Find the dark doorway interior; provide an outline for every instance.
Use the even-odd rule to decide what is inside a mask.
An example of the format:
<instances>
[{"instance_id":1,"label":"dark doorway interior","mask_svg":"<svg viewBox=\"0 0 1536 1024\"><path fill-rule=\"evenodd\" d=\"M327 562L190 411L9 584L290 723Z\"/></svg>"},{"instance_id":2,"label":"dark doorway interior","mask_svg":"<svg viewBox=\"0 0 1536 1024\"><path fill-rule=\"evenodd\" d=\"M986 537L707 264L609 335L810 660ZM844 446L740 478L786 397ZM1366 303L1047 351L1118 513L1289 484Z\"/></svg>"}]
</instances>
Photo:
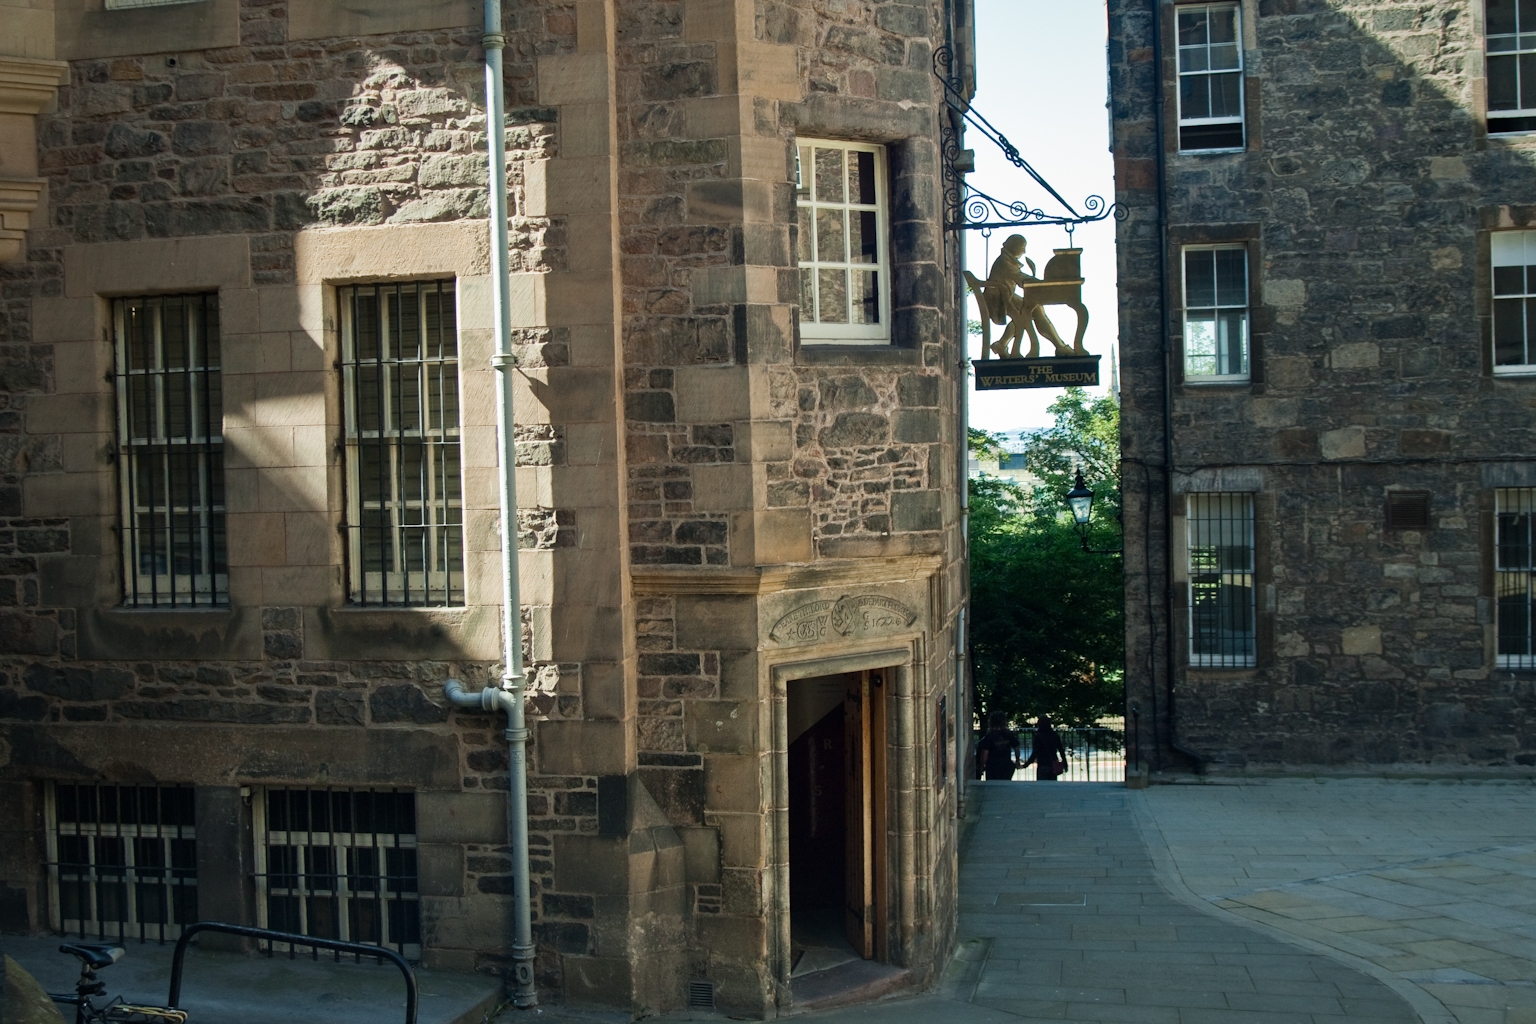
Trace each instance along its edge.
<instances>
[{"instance_id":1,"label":"dark doorway interior","mask_svg":"<svg viewBox=\"0 0 1536 1024\"><path fill-rule=\"evenodd\" d=\"M830 968L853 959L883 958L884 899L875 895L884 889L884 682L878 673L860 673L790 681L787 695L791 927L793 976Z\"/></svg>"}]
</instances>

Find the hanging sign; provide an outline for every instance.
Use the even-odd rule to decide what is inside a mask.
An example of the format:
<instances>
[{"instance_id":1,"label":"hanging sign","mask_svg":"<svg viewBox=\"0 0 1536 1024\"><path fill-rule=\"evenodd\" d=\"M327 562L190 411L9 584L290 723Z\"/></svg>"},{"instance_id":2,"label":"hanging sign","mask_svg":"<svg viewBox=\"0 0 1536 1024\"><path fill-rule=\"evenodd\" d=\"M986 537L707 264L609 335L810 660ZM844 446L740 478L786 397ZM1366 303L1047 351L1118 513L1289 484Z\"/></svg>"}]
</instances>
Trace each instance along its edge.
<instances>
[{"instance_id":1,"label":"hanging sign","mask_svg":"<svg viewBox=\"0 0 1536 1024\"><path fill-rule=\"evenodd\" d=\"M1099 385L1099 356L1095 355L1035 358L984 359L972 361L976 389L979 391L1038 388L1090 387Z\"/></svg>"},{"instance_id":2,"label":"hanging sign","mask_svg":"<svg viewBox=\"0 0 1536 1024\"><path fill-rule=\"evenodd\" d=\"M1056 249L1038 278L1034 262L1025 256L1026 240L1017 233L1007 238L985 282L967 271L964 275L980 309L983 343L981 357L973 362L978 390L1088 386L1098 385L1098 356L1090 355L1082 345L1090 317L1082 301L1081 248ZM1045 313L1045 306L1064 305L1076 312L1076 333L1071 343L1065 342ZM1041 336L1054 347L1054 356L1044 357L1040 355ZM992 325L1004 327L1000 337L993 342ZM1027 353L1020 353L1025 336L1029 341Z\"/></svg>"}]
</instances>

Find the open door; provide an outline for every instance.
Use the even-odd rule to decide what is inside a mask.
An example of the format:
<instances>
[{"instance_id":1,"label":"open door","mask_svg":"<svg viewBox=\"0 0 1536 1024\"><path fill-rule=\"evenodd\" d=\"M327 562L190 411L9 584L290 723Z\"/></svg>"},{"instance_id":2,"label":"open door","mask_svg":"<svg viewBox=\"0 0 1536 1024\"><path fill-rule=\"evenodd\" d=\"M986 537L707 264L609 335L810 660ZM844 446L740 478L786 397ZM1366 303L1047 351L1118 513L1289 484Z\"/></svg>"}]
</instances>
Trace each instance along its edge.
<instances>
[{"instance_id":1,"label":"open door","mask_svg":"<svg viewBox=\"0 0 1536 1024\"><path fill-rule=\"evenodd\" d=\"M885 755L886 746L884 673L876 671L851 673L846 678L844 709L845 795L845 927L848 944L865 959L885 958L886 849L887 845Z\"/></svg>"}]
</instances>

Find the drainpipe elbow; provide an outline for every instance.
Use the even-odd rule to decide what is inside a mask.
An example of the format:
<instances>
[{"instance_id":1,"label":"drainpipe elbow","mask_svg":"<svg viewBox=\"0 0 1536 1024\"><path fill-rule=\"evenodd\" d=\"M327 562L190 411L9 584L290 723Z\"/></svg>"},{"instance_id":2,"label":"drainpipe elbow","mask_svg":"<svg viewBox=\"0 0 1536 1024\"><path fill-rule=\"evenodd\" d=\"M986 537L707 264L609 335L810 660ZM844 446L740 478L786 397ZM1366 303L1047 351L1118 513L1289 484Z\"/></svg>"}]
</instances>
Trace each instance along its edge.
<instances>
[{"instance_id":1,"label":"drainpipe elbow","mask_svg":"<svg viewBox=\"0 0 1536 1024\"><path fill-rule=\"evenodd\" d=\"M443 691L446 698L455 706L492 711L505 706L501 699L502 691L489 688L473 693L466 691L459 680L450 678L443 683Z\"/></svg>"}]
</instances>

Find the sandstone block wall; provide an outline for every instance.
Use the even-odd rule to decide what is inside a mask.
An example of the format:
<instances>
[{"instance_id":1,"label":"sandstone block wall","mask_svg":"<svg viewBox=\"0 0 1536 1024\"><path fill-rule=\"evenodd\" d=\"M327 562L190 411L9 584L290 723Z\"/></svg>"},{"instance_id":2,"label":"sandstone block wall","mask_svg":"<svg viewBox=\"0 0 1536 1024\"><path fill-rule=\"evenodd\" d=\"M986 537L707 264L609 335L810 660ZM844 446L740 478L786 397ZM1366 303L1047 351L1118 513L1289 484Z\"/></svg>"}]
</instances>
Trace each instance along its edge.
<instances>
[{"instance_id":1,"label":"sandstone block wall","mask_svg":"<svg viewBox=\"0 0 1536 1024\"><path fill-rule=\"evenodd\" d=\"M1532 380L1494 377L1489 344L1489 232L1524 225L1536 184L1536 144L1528 137L1489 137L1484 124L1482 3L1440 2L1415 7L1348 0L1243 2L1248 146L1236 155L1175 152L1172 4L1136 1L1111 3L1111 71L1118 198L1130 215L1120 228L1127 567L1128 693L1169 764L1190 763L1170 748L1175 742L1219 765L1419 763L1520 767L1536 756L1536 697L1529 674L1496 667L1492 616L1492 489L1529 480L1533 445ZM1183 531L1183 494L1215 490L1252 491L1257 505L1259 662L1253 670L1189 669L1185 581L1176 557L1170 571L1166 530ZM1187 385L1180 377L1179 245L1212 241L1248 243L1252 284L1253 380L1243 385ZM1432 492L1432 527L1425 531L1386 530L1384 504L1391 488ZM1164 375L1171 372L1172 467L1164 464ZM1168 234L1157 231L1158 161L1165 179ZM1170 350L1160 347L1160 297L1169 312ZM1163 19L1163 54L1153 51L1153 14ZM1166 108L1155 110L1154 75L1164 75ZM1168 261L1167 293L1159 296L1159 254ZM1155 118L1162 116L1168 142L1158 151ZM1170 636L1175 651L1172 681L1165 656Z\"/></svg>"},{"instance_id":2,"label":"sandstone block wall","mask_svg":"<svg viewBox=\"0 0 1536 1024\"><path fill-rule=\"evenodd\" d=\"M503 807L508 765L498 723L442 705L442 678L477 687L499 678L499 555L478 10L460 0L342 5L236 0L117 13L56 0L54 44L69 78L34 130L46 199L19 259L0 268L0 798L21 809L38 850L43 782L61 780L192 782L215 803L241 785L401 785L419 792L425 959L435 967L500 970L510 902ZM540 984L553 998L659 1010L679 1005L689 979L713 980L721 1007L759 1014L788 1003L772 934L788 903L773 876L772 669L787 662L904 645L913 668L905 775L890 798L914 809L888 838L903 867L893 882L893 948L920 982L932 976L953 939L954 772L935 789L937 698L954 692L953 621L962 597L956 494L954 294L937 203L937 101L928 66L955 13L938 0L744 3L733 0L548 0L505 7L523 643L530 674L532 882ZM336 286L352 282L453 277L459 300L466 554L466 604L438 610L348 607L343 559ZM121 609L109 299L116 295L217 290L223 322L230 607L180 612ZM892 345L875 348L798 345L792 140L802 136L885 143L891 166ZM899 591L909 612L804 647L773 640L774 623L803 605ZM48 896L38 857L6 844L0 927L44 927ZM231 914L255 912L237 879L224 897Z\"/></svg>"}]
</instances>

